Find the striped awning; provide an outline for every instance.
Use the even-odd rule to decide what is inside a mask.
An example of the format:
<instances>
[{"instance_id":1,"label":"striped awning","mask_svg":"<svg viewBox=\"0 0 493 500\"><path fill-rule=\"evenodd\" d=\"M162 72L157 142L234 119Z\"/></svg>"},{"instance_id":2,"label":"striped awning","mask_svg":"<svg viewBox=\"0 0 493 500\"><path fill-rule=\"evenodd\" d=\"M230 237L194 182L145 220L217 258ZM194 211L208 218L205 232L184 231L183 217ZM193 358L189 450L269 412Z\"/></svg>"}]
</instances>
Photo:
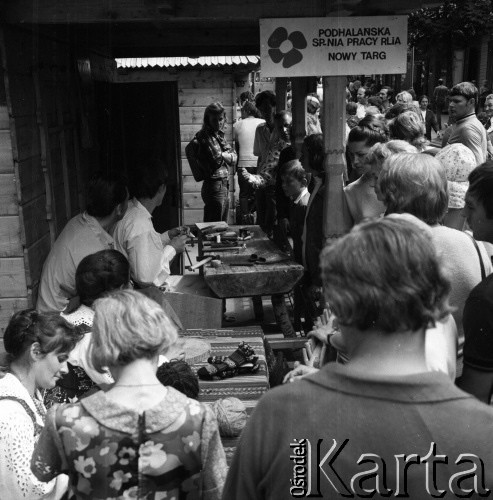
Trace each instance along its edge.
<instances>
[{"instance_id":1,"label":"striped awning","mask_svg":"<svg viewBox=\"0 0 493 500\"><path fill-rule=\"evenodd\" d=\"M260 56L210 56L208 57L200 57L196 58L180 57L142 58L126 58L116 59L117 68L161 68L184 67L207 67L248 66L256 66L260 64Z\"/></svg>"}]
</instances>

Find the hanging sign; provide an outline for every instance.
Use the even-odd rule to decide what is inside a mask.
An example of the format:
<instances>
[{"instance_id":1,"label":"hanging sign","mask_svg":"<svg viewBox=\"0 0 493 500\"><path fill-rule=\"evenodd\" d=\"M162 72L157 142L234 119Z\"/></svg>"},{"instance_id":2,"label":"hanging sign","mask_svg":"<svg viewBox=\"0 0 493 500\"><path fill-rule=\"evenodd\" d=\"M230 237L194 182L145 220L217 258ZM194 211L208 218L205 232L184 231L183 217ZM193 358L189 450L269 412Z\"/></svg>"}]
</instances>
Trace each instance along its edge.
<instances>
[{"instance_id":1,"label":"hanging sign","mask_svg":"<svg viewBox=\"0 0 493 500\"><path fill-rule=\"evenodd\" d=\"M368 16L364 17L340 17L260 19L261 70L262 76L279 77L314 76L338 76L364 74L406 74L407 46L407 16Z\"/></svg>"}]
</instances>

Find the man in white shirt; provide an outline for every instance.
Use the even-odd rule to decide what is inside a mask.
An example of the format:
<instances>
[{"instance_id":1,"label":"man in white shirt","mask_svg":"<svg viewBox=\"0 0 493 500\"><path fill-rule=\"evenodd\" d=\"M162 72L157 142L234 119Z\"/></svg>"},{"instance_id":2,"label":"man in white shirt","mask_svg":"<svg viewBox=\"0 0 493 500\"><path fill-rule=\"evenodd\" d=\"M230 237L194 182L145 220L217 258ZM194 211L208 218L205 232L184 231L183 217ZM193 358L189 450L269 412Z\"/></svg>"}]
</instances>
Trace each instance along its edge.
<instances>
[{"instance_id":1,"label":"man in white shirt","mask_svg":"<svg viewBox=\"0 0 493 500\"><path fill-rule=\"evenodd\" d=\"M139 170L139 175L134 185L134 196L129 202L126 214L116 225L113 234L116 249L123 253L129 261L131 277L136 284L142 287L154 285L162 286L170 274L170 264L175 255L184 251L187 238L186 232L181 228L174 228L163 234L156 232L152 223L152 213L163 201L166 191L166 174L164 170L150 167Z\"/></svg>"},{"instance_id":2,"label":"man in white shirt","mask_svg":"<svg viewBox=\"0 0 493 500\"><path fill-rule=\"evenodd\" d=\"M253 153L254 140L257 126L265 122L263 119L257 118L258 111L253 103L246 101L241 110L242 115L242 119L234 124L234 137L236 150L238 153L238 171L244 167L250 173L255 174L257 171L257 157ZM239 197L241 217L248 219L249 209L249 205L253 205L255 195L253 187L248 183L242 175L238 175L238 182L240 191Z\"/></svg>"},{"instance_id":3,"label":"man in white shirt","mask_svg":"<svg viewBox=\"0 0 493 500\"><path fill-rule=\"evenodd\" d=\"M122 218L126 210L128 202L128 193L126 184L122 178L110 175L98 175L90 181L87 187L87 202L86 211L72 218L60 234L52 248L44 264L41 279L37 304L37 308L40 312L59 311L64 310L69 300L76 295L75 282L76 269L81 260L88 255L103 250L113 248L113 238L109 235L110 230L118 220Z\"/></svg>"}]
</instances>

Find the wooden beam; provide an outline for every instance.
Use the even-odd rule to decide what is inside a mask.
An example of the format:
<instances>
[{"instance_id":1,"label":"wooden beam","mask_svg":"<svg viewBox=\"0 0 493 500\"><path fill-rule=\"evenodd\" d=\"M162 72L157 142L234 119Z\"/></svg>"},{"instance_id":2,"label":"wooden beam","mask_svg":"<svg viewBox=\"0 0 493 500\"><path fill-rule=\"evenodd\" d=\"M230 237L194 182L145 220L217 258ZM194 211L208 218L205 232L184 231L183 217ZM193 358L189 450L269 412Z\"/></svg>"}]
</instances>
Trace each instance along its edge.
<instances>
[{"instance_id":1,"label":"wooden beam","mask_svg":"<svg viewBox=\"0 0 493 500\"><path fill-rule=\"evenodd\" d=\"M291 79L292 91L292 100L291 109L293 118L292 125L294 132L295 143L294 145L297 152L297 157L299 157L301 153L301 149L304 138L306 135L306 106L307 84L307 77L297 77Z\"/></svg>"},{"instance_id":2,"label":"wooden beam","mask_svg":"<svg viewBox=\"0 0 493 500\"><path fill-rule=\"evenodd\" d=\"M209 0L205 2L201 0L120 0L116 2L112 0L46 0L34 2L30 0L5 0L3 4L3 18L9 23L71 24L84 23L127 23L168 21L190 19L214 20L219 19L250 19L288 17L317 17L337 13L337 15L368 15L406 13L424 6L433 6L442 3L434 0L369 0L363 2L356 0L338 0L330 2L326 0L311 0L307 2L296 0L279 0L275 1L257 0Z\"/></svg>"},{"instance_id":3,"label":"wooden beam","mask_svg":"<svg viewBox=\"0 0 493 500\"><path fill-rule=\"evenodd\" d=\"M116 2L112 0L44 0L33 5L33 0L5 0L3 9L4 19L9 23L69 24L88 23L122 23L153 22L192 19L214 20L218 19L258 19L262 17L304 17L324 15L326 0L312 0L308 3L297 0L278 0L272 3L261 0L209 0L205 2L201 0L120 0Z\"/></svg>"},{"instance_id":4,"label":"wooden beam","mask_svg":"<svg viewBox=\"0 0 493 500\"><path fill-rule=\"evenodd\" d=\"M287 78L279 77L275 79L276 106L279 111L287 109Z\"/></svg>"},{"instance_id":5,"label":"wooden beam","mask_svg":"<svg viewBox=\"0 0 493 500\"><path fill-rule=\"evenodd\" d=\"M345 234L351 227L349 214L343 190L346 167L345 156L346 134L346 105L345 101L346 77L340 76L336 77L323 77L324 97L323 103L324 109L323 117L324 145L325 156L324 167L326 175L324 204L323 231L326 244L330 243Z\"/></svg>"}]
</instances>

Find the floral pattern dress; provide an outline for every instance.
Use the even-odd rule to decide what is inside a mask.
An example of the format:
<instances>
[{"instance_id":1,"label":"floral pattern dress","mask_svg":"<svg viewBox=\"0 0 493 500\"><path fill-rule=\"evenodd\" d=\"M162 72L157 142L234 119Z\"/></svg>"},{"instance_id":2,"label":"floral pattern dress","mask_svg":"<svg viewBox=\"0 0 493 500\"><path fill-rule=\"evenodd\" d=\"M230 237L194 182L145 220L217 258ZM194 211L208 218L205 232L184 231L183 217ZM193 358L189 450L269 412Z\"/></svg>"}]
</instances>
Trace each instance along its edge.
<instances>
[{"instance_id":1,"label":"floral pattern dress","mask_svg":"<svg viewBox=\"0 0 493 500\"><path fill-rule=\"evenodd\" d=\"M167 394L159 404L141 414L110 400L102 390L76 403L56 406L48 412L46 425L33 455L32 470L41 481L48 481L61 472L69 473L71 493L70 499L84 500L115 499L175 500L220 499L227 470L225 458L215 417L209 407L188 398L169 386Z\"/></svg>"}]
</instances>

